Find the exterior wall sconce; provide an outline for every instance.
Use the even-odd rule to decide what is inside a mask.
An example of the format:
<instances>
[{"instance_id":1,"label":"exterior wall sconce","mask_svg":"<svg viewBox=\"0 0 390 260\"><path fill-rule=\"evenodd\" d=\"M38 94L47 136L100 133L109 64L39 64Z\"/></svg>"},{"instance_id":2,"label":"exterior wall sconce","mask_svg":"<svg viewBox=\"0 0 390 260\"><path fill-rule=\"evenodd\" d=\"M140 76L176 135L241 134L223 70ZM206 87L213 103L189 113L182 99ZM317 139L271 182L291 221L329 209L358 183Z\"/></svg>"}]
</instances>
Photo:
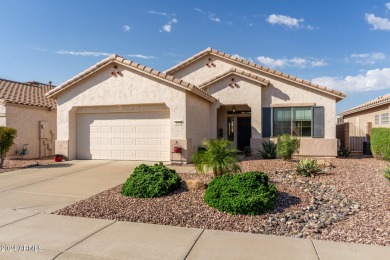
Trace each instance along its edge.
<instances>
[{"instance_id":1,"label":"exterior wall sconce","mask_svg":"<svg viewBox=\"0 0 390 260\"><path fill-rule=\"evenodd\" d=\"M235 114L236 112L236 107L234 105L232 108L232 113Z\"/></svg>"}]
</instances>

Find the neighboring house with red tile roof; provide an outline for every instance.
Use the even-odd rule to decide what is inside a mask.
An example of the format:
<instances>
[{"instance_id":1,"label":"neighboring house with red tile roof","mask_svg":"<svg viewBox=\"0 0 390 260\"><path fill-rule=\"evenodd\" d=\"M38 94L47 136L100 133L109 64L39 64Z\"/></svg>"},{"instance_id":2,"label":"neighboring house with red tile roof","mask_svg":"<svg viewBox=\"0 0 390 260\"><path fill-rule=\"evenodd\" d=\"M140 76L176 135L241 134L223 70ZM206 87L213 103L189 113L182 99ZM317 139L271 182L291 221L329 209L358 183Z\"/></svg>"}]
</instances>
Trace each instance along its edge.
<instances>
[{"instance_id":1,"label":"neighboring house with red tile roof","mask_svg":"<svg viewBox=\"0 0 390 260\"><path fill-rule=\"evenodd\" d=\"M369 101L360 105L339 113L339 123L349 123L349 135L358 137L360 136L364 137L370 134L370 128L381 127L390 128L390 93L388 94Z\"/></svg>"},{"instance_id":2,"label":"neighboring house with red tile roof","mask_svg":"<svg viewBox=\"0 0 390 260\"><path fill-rule=\"evenodd\" d=\"M199 53L163 73L125 59L115 54L103 60L47 93L48 97L57 98L58 112L56 151L72 159L106 159L160 161L169 161L180 159L189 162L193 153L204 139L223 137L232 140L241 151L248 145L253 149L261 147L261 143L284 133L300 137L301 143L300 154L310 156L337 156L336 125L336 103L345 97L344 93L247 61L210 48ZM181 153L175 153L174 146L180 146Z\"/></svg>"},{"instance_id":3,"label":"neighboring house with red tile roof","mask_svg":"<svg viewBox=\"0 0 390 260\"><path fill-rule=\"evenodd\" d=\"M45 93L53 89L53 86L33 81L24 83L4 79L0 79L0 126L12 127L17 129L17 136L8 154L9 158L35 158L47 156L54 154L54 145L56 137L56 100L50 99L45 96Z\"/></svg>"}]
</instances>

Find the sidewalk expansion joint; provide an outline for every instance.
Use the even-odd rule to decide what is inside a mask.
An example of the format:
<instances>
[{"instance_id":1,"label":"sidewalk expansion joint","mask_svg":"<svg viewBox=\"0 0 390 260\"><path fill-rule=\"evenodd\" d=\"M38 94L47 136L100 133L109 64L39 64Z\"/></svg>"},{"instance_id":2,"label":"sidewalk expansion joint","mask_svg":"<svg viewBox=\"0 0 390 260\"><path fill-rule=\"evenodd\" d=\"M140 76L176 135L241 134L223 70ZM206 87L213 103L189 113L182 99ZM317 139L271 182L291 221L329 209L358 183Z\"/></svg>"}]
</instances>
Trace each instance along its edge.
<instances>
[{"instance_id":1,"label":"sidewalk expansion joint","mask_svg":"<svg viewBox=\"0 0 390 260\"><path fill-rule=\"evenodd\" d=\"M189 255L196 244L202 235L205 230L206 229L202 229L201 233L199 235L196 239L193 244L184 258L184 260L186 260Z\"/></svg>"},{"instance_id":2,"label":"sidewalk expansion joint","mask_svg":"<svg viewBox=\"0 0 390 260\"><path fill-rule=\"evenodd\" d=\"M55 257L54 256L53 260L55 259L70 249L74 247L87 239L110 226L117 222L116 220L111 223L97 230L84 238L67 248Z\"/></svg>"},{"instance_id":3,"label":"sidewalk expansion joint","mask_svg":"<svg viewBox=\"0 0 390 260\"><path fill-rule=\"evenodd\" d=\"M0 226L0 228L7 226L20 221L24 220L28 218L33 217L40 214L41 213L35 213L35 214L22 218L6 224ZM17 209L11 209L9 210L15 211L19 210Z\"/></svg>"},{"instance_id":4,"label":"sidewalk expansion joint","mask_svg":"<svg viewBox=\"0 0 390 260\"><path fill-rule=\"evenodd\" d=\"M310 240L312 244L318 259L319 260L320 260L320 258L318 254L317 250L312 239L310 239Z\"/></svg>"}]
</instances>

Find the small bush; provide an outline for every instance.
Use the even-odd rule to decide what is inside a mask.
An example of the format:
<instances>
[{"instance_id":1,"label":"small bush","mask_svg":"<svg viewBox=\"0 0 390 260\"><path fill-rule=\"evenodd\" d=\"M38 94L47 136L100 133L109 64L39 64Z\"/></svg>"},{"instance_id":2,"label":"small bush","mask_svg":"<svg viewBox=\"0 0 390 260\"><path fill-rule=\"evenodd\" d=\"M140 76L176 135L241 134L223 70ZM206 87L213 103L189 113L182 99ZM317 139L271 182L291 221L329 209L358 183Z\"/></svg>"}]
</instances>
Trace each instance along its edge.
<instances>
[{"instance_id":1,"label":"small bush","mask_svg":"<svg viewBox=\"0 0 390 260\"><path fill-rule=\"evenodd\" d=\"M181 179L176 173L175 170L170 169L166 167L161 163L150 166L142 164L135 168L134 172L130 176L124 184L121 191L122 195L126 196L142 198L150 198L163 196L168 194L174 191L179 188Z\"/></svg>"},{"instance_id":2,"label":"small bush","mask_svg":"<svg viewBox=\"0 0 390 260\"><path fill-rule=\"evenodd\" d=\"M313 176L317 173L321 171L319 167L318 168L317 160L307 159L301 159L297 164L295 169L297 174L307 177L308 176Z\"/></svg>"},{"instance_id":3,"label":"small bush","mask_svg":"<svg viewBox=\"0 0 390 260\"><path fill-rule=\"evenodd\" d=\"M0 168L3 168L5 158L7 153L10 149L17 135L17 130L14 128L10 127L0 126Z\"/></svg>"},{"instance_id":4,"label":"small bush","mask_svg":"<svg viewBox=\"0 0 390 260\"><path fill-rule=\"evenodd\" d=\"M340 147L339 151L338 152L338 156L341 157L349 157L351 153L352 152L348 149L350 148L344 147Z\"/></svg>"},{"instance_id":5,"label":"small bush","mask_svg":"<svg viewBox=\"0 0 390 260\"><path fill-rule=\"evenodd\" d=\"M225 139L218 139L214 140L205 140L202 142L202 146L205 149L199 149L192 157L192 161L195 165L197 172L205 173L206 171L212 169L214 176L221 176L224 174L232 174L241 171L241 170L238 164L239 160L237 156L237 150L232 142Z\"/></svg>"},{"instance_id":6,"label":"small bush","mask_svg":"<svg viewBox=\"0 0 390 260\"><path fill-rule=\"evenodd\" d=\"M276 199L276 187L269 183L269 177L265 174L261 172L248 172L240 174L236 174L232 176L224 175L213 179L208 186L204 197L205 201L208 205L217 209L217 210L234 214L257 215L273 209Z\"/></svg>"},{"instance_id":7,"label":"small bush","mask_svg":"<svg viewBox=\"0 0 390 260\"><path fill-rule=\"evenodd\" d=\"M390 128L373 128L371 134L370 138L371 146L371 150L375 158L380 159L386 160L390 160Z\"/></svg>"},{"instance_id":8,"label":"small bush","mask_svg":"<svg viewBox=\"0 0 390 260\"><path fill-rule=\"evenodd\" d=\"M258 153L259 152L263 159L276 159L277 155L277 146L274 142L270 141L263 141L262 144L262 149L257 149Z\"/></svg>"},{"instance_id":9,"label":"small bush","mask_svg":"<svg viewBox=\"0 0 390 260\"><path fill-rule=\"evenodd\" d=\"M300 139L293 137L289 136L291 135L284 134L284 135L277 137L277 152L280 157L284 160L289 160L291 159L293 154L299 152L300 144Z\"/></svg>"},{"instance_id":10,"label":"small bush","mask_svg":"<svg viewBox=\"0 0 390 260\"><path fill-rule=\"evenodd\" d=\"M385 170L384 174L385 178L387 178L390 182L390 164Z\"/></svg>"}]
</instances>

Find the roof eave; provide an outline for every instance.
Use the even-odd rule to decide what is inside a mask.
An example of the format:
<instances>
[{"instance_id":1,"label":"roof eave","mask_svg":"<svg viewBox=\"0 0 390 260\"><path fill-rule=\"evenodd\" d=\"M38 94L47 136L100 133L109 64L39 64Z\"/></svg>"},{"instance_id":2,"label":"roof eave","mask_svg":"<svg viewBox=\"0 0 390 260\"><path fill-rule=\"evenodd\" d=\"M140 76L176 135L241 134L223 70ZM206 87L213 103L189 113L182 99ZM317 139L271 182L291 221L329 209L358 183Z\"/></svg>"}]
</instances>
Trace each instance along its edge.
<instances>
[{"instance_id":1,"label":"roof eave","mask_svg":"<svg viewBox=\"0 0 390 260\"><path fill-rule=\"evenodd\" d=\"M276 71L243 59L218 51L210 47L195 55L171 68L164 72L170 74L179 70L184 67L188 64L194 62L199 59L209 54L233 62L237 64L242 65L266 74L272 76L292 82L311 89L316 90L334 97L336 98L336 102L339 102L347 96L345 94L339 91L329 88L321 86L312 82L306 81L290 75Z\"/></svg>"},{"instance_id":2,"label":"roof eave","mask_svg":"<svg viewBox=\"0 0 390 260\"><path fill-rule=\"evenodd\" d=\"M156 71L152 69L151 70L157 73L149 73L137 67L131 65L133 62L128 61L121 57L115 54L114 54L87 69L60 85L56 88L46 93L46 97L51 98L56 98L59 93L75 84L89 76L93 73L98 69L102 68L114 62L118 64L126 67L137 72L145 73L149 76L180 88L193 93L211 102L215 102L217 100L210 95L208 95L199 89L195 86L189 83L188 83L186 88L186 86L179 84L185 81L178 79L172 80L167 80L166 78L159 76L161 72ZM122 59L122 61L117 60L117 58Z\"/></svg>"},{"instance_id":3,"label":"roof eave","mask_svg":"<svg viewBox=\"0 0 390 260\"><path fill-rule=\"evenodd\" d=\"M390 104L390 100L386 100L386 101L374 104L367 105L365 106L352 108L343 112L339 113L340 116L344 116L360 112L366 110L381 106L383 105Z\"/></svg>"}]
</instances>

